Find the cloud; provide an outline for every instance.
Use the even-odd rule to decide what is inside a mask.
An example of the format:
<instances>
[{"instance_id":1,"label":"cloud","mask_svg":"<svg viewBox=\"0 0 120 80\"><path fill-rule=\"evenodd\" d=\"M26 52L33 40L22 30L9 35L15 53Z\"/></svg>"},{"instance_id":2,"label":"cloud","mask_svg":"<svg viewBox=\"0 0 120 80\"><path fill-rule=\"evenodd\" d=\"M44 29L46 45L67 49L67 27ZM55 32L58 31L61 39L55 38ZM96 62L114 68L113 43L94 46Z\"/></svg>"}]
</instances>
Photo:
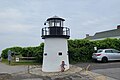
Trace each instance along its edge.
<instances>
[{"instance_id":1,"label":"cloud","mask_svg":"<svg viewBox=\"0 0 120 80\"><path fill-rule=\"evenodd\" d=\"M91 19L89 19L82 23L81 25L86 26L97 24L101 24L100 23L105 21L109 19L111 17L107 17L103 16L104 17L95 17Z\"/></svg>"},{"instance_id":2,"label":"cloud","mask_svg":"<svg viewBox=\"0 0 120 80\"><path fill-rule=\"evenodd\" d=\"M22 13L18 10L14 8L6 8L8 9L0 10L0 19L15 19L19 18L19 19L23 17Z\"/></svg>"},{"instance_id":3,"label":"cloud","mask_svg":"<svg viewBox=\"0 0 120 80\"><path fill-rule=\"evenodd\" d=\"M41 29L42 27L46 27L48 26L43 26L43 24L46 19L46 18L51 17L55 15L65 18L65 25L71 29L71 38L84 38L86 33L88 33L92 34L98 31L110 29L115 27L116 29L115 25L117 25L117 23L120 23L119 21L120 17L119 15L120 11L119 6L120 1L118 0L109 0L111 1L103 0L98 0L100 1L94 0L75 0L77 1L69 0L1 0L0 5L0 35L2 40L0 43L0 48L6 47L14 45L29 45L41 43L38 41L41 41Z\"/></svg>"},{"instance_id":4,"label":"cloud","mask_svg":"<svg viewBox=\"0 0 120 80\"><path fill-rule=\"evenodd\" d=\"M8 32L14 32L18 33L21 32L19 33L27 32L33 28L34 27L30 25L18 24L8 25L10 24L4 24L4 26L3 24L1 28L0 26L0 31L1 33L5 32L3 33Z\"/></svg>"},{"instance_id":5,"label":"cloud","mask_svg":"<svg viewBox=\"0 0 120 80\"><path fill-rule=\"evenodd\" d=\"M11 8L9 8L1 9L0 12L0 35L3 36L11 36L11 34L14 35L28 34L32 34L31 33L35 31L33 30L38 30L36 28L40 29L38 28L40 27L36 26L35 22L36 23L37 22L33 21L34 19L32 16L30 21L30 15L24 15L24 12L21 10L14 8L9 7Z\"/></svg>"}]
</instances>

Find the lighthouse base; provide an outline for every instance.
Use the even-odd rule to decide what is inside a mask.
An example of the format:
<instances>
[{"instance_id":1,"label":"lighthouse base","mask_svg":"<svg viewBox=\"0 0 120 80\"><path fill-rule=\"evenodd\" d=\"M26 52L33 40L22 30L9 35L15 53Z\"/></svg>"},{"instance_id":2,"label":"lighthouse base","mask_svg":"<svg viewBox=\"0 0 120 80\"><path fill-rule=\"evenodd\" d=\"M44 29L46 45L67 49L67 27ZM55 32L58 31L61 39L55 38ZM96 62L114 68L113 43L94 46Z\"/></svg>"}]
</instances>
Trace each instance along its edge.
<instances>
[{"instance_id":1,"label":"lighthouse base","mask_svg":"<svg viewBox=\"0 0 120 80\"><path fill-rule=\"evenodd\" d=\"M57 72L61 71L61 66L63 60L65 63L64 68L65 66L65 71L69 69L69 65L68 54L68 48L67 39L63 38L46 38L44 42L44 47L43 60L42 71L45 72Z\"/></svg>"},{"instance_id":2,"label":"lighthouse base","mask_svg":"<svg viewBox=\"0 0 120 80\"><path fill-rule=\"evenodd\" d=\"M61 68L55 69L46 69L42 68L42 71L45 72L61 72ZM65 71L69 70L69 67L65 67Z\"/></svg>"}]
</instances>

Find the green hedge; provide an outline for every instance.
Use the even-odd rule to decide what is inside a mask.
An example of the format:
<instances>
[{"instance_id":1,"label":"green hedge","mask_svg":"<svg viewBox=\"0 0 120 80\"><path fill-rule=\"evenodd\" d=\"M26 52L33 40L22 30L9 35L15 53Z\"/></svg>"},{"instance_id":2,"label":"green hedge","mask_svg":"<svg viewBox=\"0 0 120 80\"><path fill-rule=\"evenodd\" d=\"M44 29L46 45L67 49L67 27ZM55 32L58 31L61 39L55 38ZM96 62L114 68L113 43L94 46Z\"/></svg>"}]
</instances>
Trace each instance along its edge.
<instances>
[{"instance_id":1,"label":"green hedge","mask_svg":"<svg viewBox=\"0 0 120 80\"><path fill-rule=\"evenodd\" d=\"M120 39L108 39L110 38L103 40L91 41L84 39L80 40L82 39L69 40L68 42L69 46L68 44L69 48L68 47L69 51L68 49L69 52L70 62L84 62L89 61L93 58L91 57L94 52L95 52L94 47L97 47L97 49L101 49L112 48L119 50L120 50Z\"/></svg>"},{"instance_id":2,"label":"green hedge","mask_svg":"<svg viewBox=\"0 0 120 80\"><path fill-rule=\"evenodd\" d=\"M69 51L68 49L69 52L70 62L82 62L80 61L84 62L82 61L87 61L91 59L92 54L94 51L94 49L95 43L91 41L83 39L83 40L76 39L74 40L69 40L68 43L69 44L68 47Z\"/></svg>"},{"instance_id":3,"label":"green hedge","mask_svg":"<svg viewBox=\"0 0 120 80\"><path fill-rule=\"evenodd\" d=\"M42 43L41 42L40 46L34 47L24 47L26 48L19 47L15 47L7 48L3 50L1 56L3 57L1 58L7 59L8 57L7 53L9 49L10 50L13 52L12 56L13 56L15 52L15 56L16 54L19 55L20 55L24 57L36 57L36 61L42 63L42 60L43 56L42 58L44 44Z\"/></svg>"},{"instance_id":4,"label":"green hedge","mask_svg":"<svg viewBox=\"0 0 120 80\"><path fill-rule=\"evenodd\" d=\"M8 56L8 52L7 54L8 50L11 50L12 52L12 56L15 54L20 55L23 49L24 48L18 47L10 47L12 48L7 48L3 50L2 51L2 55L1 53L2 58L7 59Z\"/></svg>"},{"instance_id":5,"label":"green hedge","mask_svg":"<svg viewBox=\"0 0 120 80\"><path fill-rule=\"evenodd\" d=\"M113 48L119 50L120 50L120 39L111 39L107 38L109 39L95 41L91 41L84 39L78 39L72 40L68 40L68 48L69 58L70 62L83 62L90 61L91 59L92 54L95 52L94 49L94 47L97 47L98 49ZM26 56L32 57L36 57L37 60L35 60L41 63L42 63L43 56L43 52L44 44L42 43L41 42L40 46L34 47L24 47L26 48L19 47L15 47L4 49L2 52L2 57L6 59L7 57L7 51L10 50L14 52L19 55L19 54L23 56L24 57L28 57Z\"/></svg>"}]
</instances>

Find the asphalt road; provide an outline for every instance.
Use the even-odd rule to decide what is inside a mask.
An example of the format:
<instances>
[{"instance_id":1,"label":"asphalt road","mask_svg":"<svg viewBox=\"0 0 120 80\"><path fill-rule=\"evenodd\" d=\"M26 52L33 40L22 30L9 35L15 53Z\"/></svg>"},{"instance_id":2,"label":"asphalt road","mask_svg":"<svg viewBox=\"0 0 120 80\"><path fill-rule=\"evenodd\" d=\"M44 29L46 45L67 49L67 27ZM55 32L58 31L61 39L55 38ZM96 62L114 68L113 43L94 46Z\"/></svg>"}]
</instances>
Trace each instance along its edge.
<instances>
[{"instance_id":1,"label":"asphalt road","mask_svg":"<svg viewBox=\"0 0 120 80\"><path fill-rule=\"evenodd\" d=\"M120 68L120 61L116 61L112 62L104 63L98 62L94 62L84 63L80 63L74 65L84 68L85 68L90 64L89 70L103 69L114 68Z\"/></svg>"},{"instance_id":2,"label":"asphalt road","mask_svg":"<svg viewBox=\"0 0 120 80\"><path fill-rule=\"evenodd\" d=\"M91 63L79 63L75 65L83 68L85 68L89 65L90 65L89 70L93 72L101 74L115 79L118 80L120 80L120 61L116 61L112 62L104 63L99 62L95 63L89 62Z\"/></svg>"}]
</instances>

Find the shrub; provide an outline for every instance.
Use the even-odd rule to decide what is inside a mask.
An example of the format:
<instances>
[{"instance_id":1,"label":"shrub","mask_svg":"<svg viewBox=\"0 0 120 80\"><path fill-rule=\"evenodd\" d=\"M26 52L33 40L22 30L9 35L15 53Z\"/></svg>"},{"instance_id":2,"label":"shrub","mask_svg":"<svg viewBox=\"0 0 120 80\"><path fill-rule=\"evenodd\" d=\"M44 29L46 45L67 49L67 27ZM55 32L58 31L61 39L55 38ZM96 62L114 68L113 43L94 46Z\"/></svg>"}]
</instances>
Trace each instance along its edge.
<instances>
[{"instance_id":1,"label":"shrub","mask_svg":"<svg viewBox=\"0 0 120 80\"><path fill-rule=\"evenodd\" d=\"M69 58L70 62L83 62L90 61L91 59L92 54L95 52L94 49L94 47L97 47L99 49L109 48L113 48L119 50L120 50L120 46L119 48L120 43L120 39L111 39L107 38L109 39L95 41L91 41L84 39L78 39L72 40L68 40L68 48ZM17 54L22 55L24 57L29 57L27 56L32 57L36 57L36 61L42 63L43 57L43 53L44 43L41 43L40 46L34 47L24 47L26 48L17 47L7 48L2 51L2 57L6 59L7 59L7 54L8 50L10 50L16 53Z\"/></svg>"}]
</instances>

